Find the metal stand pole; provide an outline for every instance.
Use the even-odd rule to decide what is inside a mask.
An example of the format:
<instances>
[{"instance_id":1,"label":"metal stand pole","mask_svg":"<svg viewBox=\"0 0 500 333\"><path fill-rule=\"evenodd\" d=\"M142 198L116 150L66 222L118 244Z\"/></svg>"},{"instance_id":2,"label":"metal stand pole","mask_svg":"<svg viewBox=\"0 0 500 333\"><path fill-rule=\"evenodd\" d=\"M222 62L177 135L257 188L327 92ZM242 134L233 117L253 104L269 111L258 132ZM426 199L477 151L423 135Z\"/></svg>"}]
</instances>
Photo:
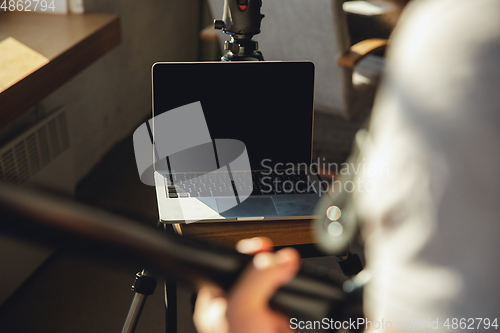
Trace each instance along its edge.
<instances>
[{"instance_id":1,"label":"metal stand pole","mask_svg":"<svg viewBox=\"0 0 500 333\"><path fill-rule=\"evenodd\" d=\"M153 294L156 286L156 277L151 276L144 270L136 274L136 279L132 288L135 294L133 299L128 313L121 333L134 333L145 303L148 296Z\"/></svg>"},{"instance_id":2,"label":"metal stand pole","mask_svg":"<svg viewBox=\"0 0 500 333\"><path fill-rule=\"evenodd\" d=\"M165 281L164 287L165 299L166 330L167 333L177 333L177 285L175 281ZM172 224L172 227L175 234L182 235L182 230L179 224ZM164 230L167 230L167 225L163 223Z\"/></svg>"},{"instance_id":3,"label":"metal stand pole","mask_svg":"<svg viewBox=\"0 0 500 333\"><path fill-rule=\"evenodd\" d=\"M177 286L175 282L166 282L166 280L164 284L165 300L166 327L166 333L177 333Z\"/></svg>"},{"instance_id":4,"label":"metal stand pole","mask_svg":"<svg viewBox=\"0 0 500 333\"><path fill-rule=\"evenodd\" d=\"M122 333L134 333L146 300L148 296L153 294L157 284L156 277L152 276L145 270L136 274L136 279L132 288L135 294L133 299L122 330ZM165 282L164 290L165 296L166 331L169 333L177 333L177 287L175 282ZM173 226L175 234L182 234L179 224L174 224ZM160 222L159 221L157 227L166 231L166 225Z\"/></svg>"}]
</instances>

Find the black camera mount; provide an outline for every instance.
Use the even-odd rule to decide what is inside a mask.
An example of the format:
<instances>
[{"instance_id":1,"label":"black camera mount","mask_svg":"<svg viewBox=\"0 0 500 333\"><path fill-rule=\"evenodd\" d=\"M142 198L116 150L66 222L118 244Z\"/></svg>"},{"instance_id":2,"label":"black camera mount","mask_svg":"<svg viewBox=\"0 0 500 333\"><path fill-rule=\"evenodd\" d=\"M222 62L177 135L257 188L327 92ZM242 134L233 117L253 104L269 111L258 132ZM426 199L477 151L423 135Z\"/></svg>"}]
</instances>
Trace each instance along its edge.
<instances>
[{"instance_id":1,"label":"black camera mount","mask_svg":"<svg viewBox=\"0 0 500 333\"><path fill-rule=\"evenodd\" d=\"M260 11L262 4L262 0L225 0L224 5L223 20L214 20L214 28L221 30L231 36L230 40L225 42L224 48L227 53L222 56L222 61L264 61L262 53L258 49L258 43L251 38L260 32L261 21L264 16Z\"/></svg>"}]
</instances>

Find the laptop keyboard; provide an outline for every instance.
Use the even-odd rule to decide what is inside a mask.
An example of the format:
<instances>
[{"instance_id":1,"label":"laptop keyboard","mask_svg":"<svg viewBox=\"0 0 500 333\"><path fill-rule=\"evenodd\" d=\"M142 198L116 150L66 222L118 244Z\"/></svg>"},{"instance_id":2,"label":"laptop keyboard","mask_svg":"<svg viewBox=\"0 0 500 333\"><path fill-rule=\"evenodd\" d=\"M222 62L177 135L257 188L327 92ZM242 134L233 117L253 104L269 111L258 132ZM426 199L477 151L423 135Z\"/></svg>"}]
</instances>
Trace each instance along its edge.
<instances>
[{"instance_id":1,"label":"laptop keyboard","mask_svg":"<svg viewBox=\"0 0 500 333\"><path fill-rule=\"evenodd\" d=\"M294 173L293 175L288 175L283 172L278 173L265 171L251 171L252 176L251 180L241 172L231 172L233 180L227 181L228 174L214 172L209 174L195 173L186 174L182 173L173 173L165 178L169 198L206 197L235 196L236 191L235 180L246 192L252 189L252 195L304 194L317 193L315 188L310 184L314 184L305 172Z\"/></svg>"}]
</instances>

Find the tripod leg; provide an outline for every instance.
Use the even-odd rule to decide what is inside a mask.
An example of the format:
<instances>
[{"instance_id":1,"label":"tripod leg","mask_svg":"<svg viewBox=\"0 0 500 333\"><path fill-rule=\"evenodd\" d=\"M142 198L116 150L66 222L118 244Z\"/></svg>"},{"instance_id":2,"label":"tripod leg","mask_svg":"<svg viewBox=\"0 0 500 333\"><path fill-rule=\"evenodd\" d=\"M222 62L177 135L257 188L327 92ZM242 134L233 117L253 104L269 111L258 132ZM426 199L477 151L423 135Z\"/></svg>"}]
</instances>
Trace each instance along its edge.
<instances>
[{"instance_id":1,"label":"tripod leg","mask_svg":"<svg viewBox=\"0 0 500 333\"><path fill-rule=\"evenodd\" d=\"M165 294L166 316L166 333L177 333L177 286L175 282L165 282Z\"/></svg>"},{"instance_id":2,"label":"tripod leg","mask_svg":"<svg viewBox=\"0 0 500 333\"><path fill-rule=\"evenodd\" d=\"M132 333L135 331L138 321L147 298L147 296L152 295L156 286L156 278L148 275L148 273L144 270L136 274L136 279L132 288L135 294L122 330L122 333Z\"/></svg>"},{"instance_id":3,"label":"tripod leg","mask_svg":"<svg viewBox=\"0 0 500 333\"><path fill-rule=\"evenodd\" d=\"M141 313L146 300L147 296L142 294L136 293L133 299L123 327L122 329L122 333L131 333L135 332L136 327Z\"/></svg>"},{"instance_id":4,"label":"tripod leg","mask_svg":"<svg viewBox=\"0 0 500 333\"><path fill-rule=\"evenodd\" d=\"M177 285L175 281L165 281L164 289L165 295L165 303L166 325L166 333L177 333ZM179 224L172 224L172 227L175 234L182 235L182 230ZM164 230L167 230L167 225L163 223L159 222L158 225L163 225Z\"/></svg>"}]
</instances>

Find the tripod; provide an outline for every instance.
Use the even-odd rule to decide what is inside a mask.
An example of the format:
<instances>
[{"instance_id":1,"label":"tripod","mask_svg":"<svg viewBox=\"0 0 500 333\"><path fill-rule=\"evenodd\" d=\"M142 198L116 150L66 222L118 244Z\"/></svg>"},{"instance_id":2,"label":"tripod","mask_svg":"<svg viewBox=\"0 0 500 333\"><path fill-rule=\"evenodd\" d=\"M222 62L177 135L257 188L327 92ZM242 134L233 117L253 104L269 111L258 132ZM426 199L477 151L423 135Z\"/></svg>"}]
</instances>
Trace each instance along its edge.
<instances>
[{"instance_id":1,"label":"tripod","mask_svg":"<svg viewBox=\"0 0 500 333\"><path fill-rule=\"evenodd\" d=\"M224 8L223 19L214 21L214 28L221 29L226 33L231 35L230 40L225 42L224 48L227 52L221 57L222 62L237 61L264 61L262 53L258 49L258 43L251 38L260 32L261 19L265 16L260 13L261 0L225 0ZM135 293L128 315L123 328L122 333L130 333L134 332L136 326L143 307L148 296L153 293L156 285L156 278L150 276L146 270L136 274L136 280L132 289ZM177 331L176 290L176 283L165 283L165 289L167 332L172 333ZM337 258L343 271L346 276L352 276L358 273L362 268L362 264L358 256L347 251ZM179 225L173 225L175 234L181 234ZM159 222L166 229L167 225Z\"/></svg>"},{"instance_id":2,"label":"tripod","mask_svg":"<svg viewBox=\"0 0 500 333\"><path fill-rule=\"evenodd\" d=\"M135 332L139 319L148 296L152 295L156 289L157 281L156 277L146 270L136 273L136 278L131 289L135 293L122 329L122 333L131 333ZM177 332L177 309L176 305L177 301L177 286L175 282L170 282L164 281L165 307L166 332L174 333ZM173 224L173 229L176 234L181 234L179 225ZM158 222L157 227L166 231L167 225L161 222Z\"/></svg>"},{"instance_id":3,"label":"tripod","mask_svg":"<svg viewBox=\"0 0 500 333\"><path fill-rule=\"evenodd\" d=\"M265 16L259 12L262 5L262 0L225 0L222 20L214 20L214 27L231 35L230 40L225 42L224 49L226 52L221 59L222 62L236 61L264 61L262 53L258 49L258 43L252 39L254 35L260 33L261 20ZM153 294L156 287L156 277L152 276L148 271L144 270L136 274L136 279L132 288L135 294L123 327L122 333L133 333L136 327L144 305L148 296ZM165 282L166 328L167 332L174 333L177 331L177 316L176 303L177 299L175 282ZM174 224L173 229L176 234L182 234L179 225ZM166 229L168 225L158 222L158 227Z\"/></svg>"}]
</instances>

